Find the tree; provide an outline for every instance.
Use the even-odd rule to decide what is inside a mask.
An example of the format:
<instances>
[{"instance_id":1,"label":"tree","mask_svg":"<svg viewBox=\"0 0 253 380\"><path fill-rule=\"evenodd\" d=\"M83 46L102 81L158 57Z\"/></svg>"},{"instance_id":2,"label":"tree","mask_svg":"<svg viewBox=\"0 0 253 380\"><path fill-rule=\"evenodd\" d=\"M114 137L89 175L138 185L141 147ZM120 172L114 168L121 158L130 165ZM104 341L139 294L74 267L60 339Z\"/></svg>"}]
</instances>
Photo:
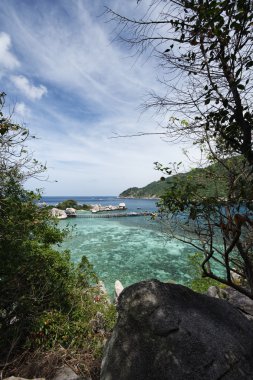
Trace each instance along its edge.
<instances>
[{"instance_id":1,"label":"tree","mask_svg":"<svg viewBox=\"0 0 253 380\"><path fill-rule=\"evenodd\" d=\"M0 344L1 358L11 355L24 343L34 323L41 313L51 307L65 307L70 301L67 296L69 292L68 283L72 275L68 256L58 254L50 245L61 242L64 234L56 227L46 208L39 208L36 203L40 195L24 189L22 185L24 181L32 176L40 175L45 169L44 165L39 164L26 150L25 143L29 136L28 130L20 125L13 123L10 117L5 117L3 113L5 94L1 92L0 97L1 110L0 115L0 258L1 262L0 275Z\"/></svg>"},{"instance_id":2,"label":"tree","mask_svg":"<svg viewBox=\"0 0 253 380\"><path fill-rule=\"evenodd\" d=\"M40 194L36 192L25 190L22 184L26 179L41 174L46 167L41 165L29 154L24 146L29 136L28 130L17 124L13 123L11 117L5 117L1 107L0 114L0 264L0 366L1 374L5 377L11 373L19 372L15 365L27 360L24 353L38 349L49 350L53 347L61 345L62 351L71 345L72 351L82 348L93 361L102 348L102 343L107 331L107 327L113 317L113 312L101 296L97 288L90 289L97 281L97 277L87 259L83 257L80 264L75 265L71 262L69 252L58 251L56 247L61 243L66 234L64 230L59 228L48 207L38 205ZM98 334L93 331L90 321L95 318L99 310L103 324L103 333ZM36 377L36 365L30 372L31 377ZM0 100L3 108L5 94L1 93ZM94 302L95 297L102 302Z\"/></svg>"},{"instance_id":3,"label":"tree","mask_svg":"<svg viewBox=\"0 0 253 380\"><path fill-rule=\"evenodd\" d=\"M213 197L203 197L200 188L205 188L206 184L192 183L190 179L185 177L172 186L164 196L160 209L162 220L171 220L167 226L172 234L195 247L205 255L202 264L203 274L231 286L253 298L253 263L252 218L250 210L252 204L253 166L252 133L253 120L252 97L253 2L249 0L167 0L163 1L153 0L140 19L131 19L108 9L107 13L110 20L117 23L119 30L119 38L141 54L148 51L159 59L160 71L163 75L161 82L165 87L165 95L150 93L145 107L155 107L171 116L162 133L168 137L180 139L192 138L206 154L208 162L219 164L219 170L214 173L211 168L207 174L214 182L226 177L227 191L225 199L221 199L218 192ZM172 169L158 164L158 168L168 175L172 174ZM223 267L225 271L217 270L217 263ZM240 281L235 280L235 273L239 275ZM230 160L234 156L239 158Z\"/></svg>"},{"instance_id":4,"label":"tree","mask_svg":"<svg viewBox=\"0 0 253 380\"><path fill-rule=\"evenodd\" d=\"M46 166L40 163L30 155L24 143L30 138L34 138L34 136L30 136L28 129L12 121L11 116L5 116L3 112L6 94L4 92L0 92L0 147L1 145L0 154L0 172L2 177L1 179L3 182L3 176L10 173L17 176L17 180L21 182L25 181L26 179L34 176L38 176L46 170Z\"/></svg>"},{"instance_id":5,"label":"tree","mask_svg":"<svg viewBox=\"0 0 253 380\"><path fill-rule=\"evenodd\" d=\"M90 210L91 206L89 205L84 204L80 206L76 200L69 199L61 202L57 204L57 208L64 210L68 208L73 208L79 210Z\"/></svg>"}]
</instances>

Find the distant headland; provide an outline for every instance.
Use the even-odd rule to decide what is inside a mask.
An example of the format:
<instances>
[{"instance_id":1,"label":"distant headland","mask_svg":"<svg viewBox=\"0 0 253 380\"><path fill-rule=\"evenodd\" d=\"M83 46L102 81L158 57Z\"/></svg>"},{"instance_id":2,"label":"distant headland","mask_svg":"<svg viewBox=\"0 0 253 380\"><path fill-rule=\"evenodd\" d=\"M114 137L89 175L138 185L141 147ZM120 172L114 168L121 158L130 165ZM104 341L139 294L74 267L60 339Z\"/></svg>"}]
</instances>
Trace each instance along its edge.
<instances>
[{"instance_id":1,"label":"distant headland","mask_svg":"<svg viewBox=\"0 0 253 380\"><path fill-rule=\"evenodd\" d=\"M189 172L176 174L166 178L162 177L160 180L152 182L145 186L140 188L138 187L131 187L125 190L119 194L119 198L133 198L154 199L158 199L165 195L171 186L176 183L181 181L183 185L185 181L189 182L189 181L199 185L199 192L201 196L205 197L209 197L216 194L218 191L219 197L224 198L226 195L226 190L228 183L226 178L226 174L222 165L220 163L214 164L204 168L199 168L191 169ZM226 160L228 164L231 160L239 163L241 157L235 157ZM219 182L214 184L213 178L219 178Z\"/></svg>"}]
</instances>

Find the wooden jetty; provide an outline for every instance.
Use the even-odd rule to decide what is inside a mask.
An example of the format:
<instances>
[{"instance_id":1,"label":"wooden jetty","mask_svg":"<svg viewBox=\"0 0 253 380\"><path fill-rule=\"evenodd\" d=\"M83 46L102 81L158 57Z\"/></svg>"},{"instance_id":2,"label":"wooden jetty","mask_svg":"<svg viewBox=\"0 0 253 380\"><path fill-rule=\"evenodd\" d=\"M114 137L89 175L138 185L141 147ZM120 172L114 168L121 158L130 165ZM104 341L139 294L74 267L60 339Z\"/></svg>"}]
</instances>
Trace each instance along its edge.
<instances>
[{"instance_id":1,"label":"wooden jetty","mask_svg":"<svg viewBox=\"0 0 253 380\"><path fill-rule=\"evenodd\" d=\"M124 212L124 213L110 213L92 214L81 214L77 213L76 216L78 218L112 218L124 217L128 217L147 216L151 216L155 213L147 212L127 212L129 213Z\"/></svg>"}]
</instances>

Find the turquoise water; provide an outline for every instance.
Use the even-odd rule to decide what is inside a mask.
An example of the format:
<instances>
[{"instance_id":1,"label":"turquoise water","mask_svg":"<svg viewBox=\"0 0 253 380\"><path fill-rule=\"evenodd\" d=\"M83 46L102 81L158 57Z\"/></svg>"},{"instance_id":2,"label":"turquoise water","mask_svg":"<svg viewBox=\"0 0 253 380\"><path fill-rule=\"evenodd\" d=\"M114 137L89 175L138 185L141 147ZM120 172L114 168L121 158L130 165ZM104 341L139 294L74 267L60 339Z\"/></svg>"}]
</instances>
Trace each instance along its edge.
<instances>
[{"instance_id":1,"label":"turquoise water","mask_svg":"<svg viewBox=\"0 0 253 380\"><path fill-rule=\"evenodd\" d=\"M195 249L174 239L169 239L168 235L161 232L160 224L147 217L125 217L105 219L93 219L77 218L60 221L60 227L73 226L73 230L62 245L62 249L70 249L73 262L79 262L84 254L93 265L96 272L105 285L109 293L113 294L115 281L120 280L124 287L142 280L154 278L164 281L174 281L185 285L191 278L189 271L189 263L187 258L190 253L195 253ZM137 199L119 199L114 196L107 197L99 196L79 197L68 196L64 197L45 197L41 200L49 204L54 205L67 199L74 199L80 204L87 204L116 205L123 201L127 207L127 212L141 212L145 211L152 212L157 211L157 200Z\"/></svg>"},{"instance_id":2,"label":"turquoise water","mask_svg":"<svg viewBox=\"0 0 253 380\"><path fill-rule=\"evenodd\" d=\"M67 224L71 227L75 226L71 235L67 238L62 246L63 249L70 249L73 261L78 262L84 254L93 265L96 272L105 285L110 294L113 294L114 284L116 280L120 280L124 287L139 281L152 278L156 278L162 281L166 281L171 280L183 284L190 280L187 256L191 253L195 253L194 249L173 239L169 239L168 236L160 231L159 224L150 220L150 217L129 217L127 218L100 219L90 219L78 218L61 221L61 226L65 227Z\"/></svg>"}]
</instances>

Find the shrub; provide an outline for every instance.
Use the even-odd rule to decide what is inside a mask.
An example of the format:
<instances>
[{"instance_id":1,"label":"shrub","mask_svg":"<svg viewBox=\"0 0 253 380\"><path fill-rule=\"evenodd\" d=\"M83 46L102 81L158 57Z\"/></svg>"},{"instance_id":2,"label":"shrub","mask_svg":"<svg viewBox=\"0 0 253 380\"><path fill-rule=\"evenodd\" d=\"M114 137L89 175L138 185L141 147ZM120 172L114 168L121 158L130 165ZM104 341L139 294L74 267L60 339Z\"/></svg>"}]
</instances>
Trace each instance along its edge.
<instances>
[{"instance_id":1,"label":"shrub","mask_svg":"<svg viewBox=\"0 0 253 380\"><path fill-rule=\"evenodd\" d=\"M74 200L70 199L71 200L66 200L57 204L57 208L64 210L67 208L73 208L78 209L79 207L78 203Z\"/></svg>"},{"instance_id":2,"label":"shrub","mask_svg":"<svg viewBox=\"0 0 253 380\"><path fill-rule=\"evenodd\" d=\"M1 378L13 375L28 377L50 377L52 366L68 361L68 356L81 362L80 367L86 368L82 357L94 367L97 375L99 366L99 359L104 341L114 321L115 311L106 298L101 296L99 290L95 285L97 278L88 260L84 256L78 267L72 263L68 252L58 252L56 248L62 241L67 231L58 229L56 222L51 216L50 207L38 207L39 194L24 189L23 183L26 179L42 174L46 168L33 159L24 145L29 135L29 130L11 122L11 118L3 115L5 93L0 93L0 263L0 368ZM71 201L64 207L74 207L77 202ZM50 370L39 373L44 368ZM89 374L93 372L89 369Z\"/></svg>"},{"instance_id":3,"label":"shrub","mask_svg":"<svg viewBox=\"0 0 253 380\"><path fill-rule=\"evenodd\" d=\"M86 204L80 205L74 200L66 200L57 204L57 208L61 209L62 210L66 210L66 208L73 208L77 210L87 210L87 211L91 209L91 206Z\"/></svg>"},{"instance_id":4,"label":"shrub","mask_svg":"<svg viewBox=\"0 0 253 380\"><path fill-rule=\"evenodd\" d=\"M0 359L2 363L27 349L32 350L48 350L60 345L65 348L83 349L95 357L100 356L104 340L114 320L114 308L108 304L108 300L100 295L98 287L96 286L97 278L91 265L84 256L78 267L72 263L68 252L58 252L53 246L60 244L66 231L60 231L50 216L47 208L39 208L35 201L38 196L31 192L25 191L21 185L10 180L6 182L5 194L1 193L0 202L0 262Z\"/></svg>"}]
</instances>

